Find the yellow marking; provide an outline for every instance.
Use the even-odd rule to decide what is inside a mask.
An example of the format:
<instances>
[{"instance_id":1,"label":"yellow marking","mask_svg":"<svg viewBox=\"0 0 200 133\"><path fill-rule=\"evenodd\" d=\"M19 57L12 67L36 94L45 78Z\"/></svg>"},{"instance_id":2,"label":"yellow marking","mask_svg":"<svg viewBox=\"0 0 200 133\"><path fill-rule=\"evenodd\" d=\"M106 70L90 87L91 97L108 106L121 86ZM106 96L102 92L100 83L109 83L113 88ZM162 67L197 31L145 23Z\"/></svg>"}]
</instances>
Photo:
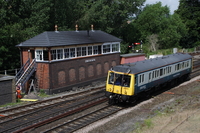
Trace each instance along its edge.
<instances>
[{"instance_id":1,"label":"yellow marking","mask_svg":"<svg viewBox=\"0 0 200 133\"><path fill-rule=\"evenodd\" d=\"M26 101L38 101L38 99L21 99L19 100Z\"/></svg>"}]
</instances>

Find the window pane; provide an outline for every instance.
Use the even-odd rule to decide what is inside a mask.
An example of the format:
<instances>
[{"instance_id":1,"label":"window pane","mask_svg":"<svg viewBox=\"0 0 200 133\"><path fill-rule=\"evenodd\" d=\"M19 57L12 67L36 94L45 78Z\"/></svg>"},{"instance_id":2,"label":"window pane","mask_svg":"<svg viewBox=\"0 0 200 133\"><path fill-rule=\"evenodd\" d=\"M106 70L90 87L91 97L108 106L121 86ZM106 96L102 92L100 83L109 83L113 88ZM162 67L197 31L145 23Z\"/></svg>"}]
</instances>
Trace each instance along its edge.
<instances>
[{"instance_id":1,"label":"window pane","mask_svg":"<svg viewBox=\"0 0 200 133\"><path fill-rule=\"evenodd\" d=\"M36 50L36 60L38 61L42 61L43 59L43 51L41 50Z\"/></svg>"},{"instance_id":2,"label":"window pane","mask_svg":"<svg viewBox=\"0 0 200 133\"><path fill-rule=\"evenodd\" d=\"M57 49L57 59L63 59L63 49Z\"/></svg>"},{"instance_id":3,"label":"window pane","mask_svg":"<svg viewBox=\"0 0 200 133\"><path fill-rule=\"evenodd\" d=\"M52 60L56 60L56 50L51 50L51 58Z\"/></svg>"},{"instance_id":4,"label":"window pane","mask_svg":"<svg viewBox=\"0 0 200 133\"><path fill-rule=\"evenodd\" d=\"M82 56L86 56L87 55L86 52L86 47L82 47Z\"/></svg>"},{"instance_id":5,"label":"window pane","mask_svg":"<svg viewBox=\"0 0 200 133\"><path fill-rule=\"evenodd\" d=\"M103 45L103 53L109 53L110 51L110 44L108 45Z\"/></svg>"},{"instance_id":6,"label":"window pane","mask_svg":"<svg viewBox=\"0 0 200 133\"><path fill-rule=\"evenodd\" d=\"M77 50L77 57L81 56L81 47L78 47Z\"/></svg>"},{"instance_id":7,"label":"window pane","mask_svg":"<svg viewBox=\"0 0 200 133\"><path fill-rule=\"evenodd\" d=\"M88 46L88 55L92 55L92 46Z\"/></svg>"},{"instance_id":8,"label":"window pane","mask_svg":"<svg viewBox=\"0 0 200 133\"><path fill-rule=\"evenodd\" d=\"M43 59L47 61L49 60L48 52L49 51L45 50L43 52Z\"/></svg>"},{"instance_id":9,"label":"window pane","mask_svg":"<svg viewBox=\"0 0 200 133\"><path fill-rule=\"evenodd\" d=\"M93 52L94 56L96 54L98 54L98 46L93 46Z\"/></svg>"},{"instance_id":10,"label":"window pane","mask_svg":"<svg viewBox=\"0 0 200 133\"><path fill-rule=\"evenodd\" d=\"M71 58L75 57L75 48L70 48L70 56Z\"/></svg>"},{"instance_id":11,"label":"window pane","mask_svg":"<svg viewBox=\"0 0 200 133\"><path fill-rule=\"evenodd\" d=\"M70 57L69 54L69 48L65 49L64 50L64 58L69 58Z\"/></svg>"},{"instance_id":12,"label":"window pane","mask_svg":"<svg viewBox=\"0 0 200 133\"><path fill-rule=\"evenodd\" d=\"M119 44L112 44L112 52L118 52L119 50Z\"/></svg>"}]
</instances>

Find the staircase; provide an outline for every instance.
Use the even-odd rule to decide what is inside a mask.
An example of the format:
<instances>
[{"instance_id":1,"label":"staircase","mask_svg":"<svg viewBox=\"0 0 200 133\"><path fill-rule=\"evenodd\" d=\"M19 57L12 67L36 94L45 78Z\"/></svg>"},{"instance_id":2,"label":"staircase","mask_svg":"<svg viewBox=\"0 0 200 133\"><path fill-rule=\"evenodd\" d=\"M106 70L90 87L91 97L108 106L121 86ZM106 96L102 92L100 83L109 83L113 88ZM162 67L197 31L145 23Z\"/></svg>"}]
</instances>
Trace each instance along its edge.
<instances>
[{"instance_id":1,"label":"staircase","mask_svg":"<svg viewBox=\"0 0 200 133\"><path fill-rule=\"evenodd\" d=\"M24 87L25 82L26 83L36 70L37 66L36 62L36 58L35 60L34 58L30 64L30 58L22 67L18 73L16 75L16 84L14 85L18 85L20 82L22 87L23 85Z\"/></svg>"}]
</instances>

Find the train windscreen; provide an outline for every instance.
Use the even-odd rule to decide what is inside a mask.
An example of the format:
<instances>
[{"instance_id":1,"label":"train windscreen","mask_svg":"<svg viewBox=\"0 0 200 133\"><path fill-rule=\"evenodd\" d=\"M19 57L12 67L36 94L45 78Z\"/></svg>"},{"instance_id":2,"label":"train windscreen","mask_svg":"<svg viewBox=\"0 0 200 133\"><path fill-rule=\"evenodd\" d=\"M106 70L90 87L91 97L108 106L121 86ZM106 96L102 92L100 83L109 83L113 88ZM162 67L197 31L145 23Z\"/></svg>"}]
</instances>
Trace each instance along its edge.
<instances>
[{"instance_id":1,"label":"train windscreen","mask_svg":"<svg viewBox=\"0 0 200 133\"><path fill-rule=\"evenodd\" d=\"M110 72L109 77L109 84L112 84L126 87L130 87L130 82L131 76L127 75L119 74L112 72Z\"/></svg>"}]
</instances>

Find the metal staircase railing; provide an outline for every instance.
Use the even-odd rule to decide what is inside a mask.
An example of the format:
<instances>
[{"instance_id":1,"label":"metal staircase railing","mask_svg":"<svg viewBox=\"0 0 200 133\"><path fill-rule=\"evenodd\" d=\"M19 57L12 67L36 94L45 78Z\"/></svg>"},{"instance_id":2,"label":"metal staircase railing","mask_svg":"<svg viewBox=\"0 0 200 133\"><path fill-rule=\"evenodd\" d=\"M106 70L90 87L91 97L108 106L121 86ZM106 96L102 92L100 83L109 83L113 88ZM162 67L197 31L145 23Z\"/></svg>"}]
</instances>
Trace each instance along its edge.
<instances>
[{"instance_id":1,"label":"metal staircase railing","mask_svg":"<svg viewBox=\"0 0 200 133\"><path fill-rule=\"evenodd\" d=\"M20 82L22 87L29 79L36 70L37 66L36 62L36 58L35 60L34 58L30 64L30 60L29 59L17 74L16 77L16 84L17 86Z\"/></svg>"},{"instance_id":2,"label":"metal staircase railing","mask_svg":"<svg viewBox=\"0 0 200 133\"><path fill-rule=\"evenodd\" d=\"M17 74L16 75L16 81L20 78L29 65L30 63L30 58L21 68Z\"/></svg>"}]
</instances>

